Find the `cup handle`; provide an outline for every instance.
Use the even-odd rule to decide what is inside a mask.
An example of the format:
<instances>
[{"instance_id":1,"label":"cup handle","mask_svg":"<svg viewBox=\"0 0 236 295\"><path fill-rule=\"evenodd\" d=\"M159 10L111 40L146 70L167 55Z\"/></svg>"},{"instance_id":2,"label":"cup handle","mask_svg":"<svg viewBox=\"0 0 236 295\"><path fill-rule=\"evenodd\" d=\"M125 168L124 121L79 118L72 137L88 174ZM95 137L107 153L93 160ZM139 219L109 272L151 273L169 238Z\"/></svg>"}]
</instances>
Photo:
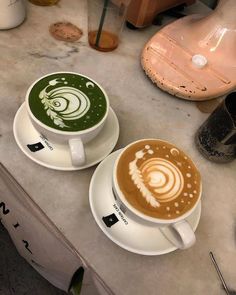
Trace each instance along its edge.
<instances>
[{"instance_id":1,"label":"cup handle","mask_svg":"<svg viewBox=\"0 0 236 295\"><path fill-rule=\"evenodd\" d=\"M186 220L182 220L180 221L172 224L168 227L169 231L161 230L161 231L166 238L179 249L186 249L190 247L195 243L196 239L195 235L193 230L189 224Z\"/></svg>"},{"instance_id":2,"label":"cup handle","mask_svg":"<svg viewBox=\"0 0 236 295\"><path fill-rule=\"evenodd\" d=\"M77 138L73 139L70 139L69 142L70 151L71 155L72 165L75 166L80 166L84 165L86 161L86 157L83 143L81 139L82 138Z\"/></svg>"}]
</instances>

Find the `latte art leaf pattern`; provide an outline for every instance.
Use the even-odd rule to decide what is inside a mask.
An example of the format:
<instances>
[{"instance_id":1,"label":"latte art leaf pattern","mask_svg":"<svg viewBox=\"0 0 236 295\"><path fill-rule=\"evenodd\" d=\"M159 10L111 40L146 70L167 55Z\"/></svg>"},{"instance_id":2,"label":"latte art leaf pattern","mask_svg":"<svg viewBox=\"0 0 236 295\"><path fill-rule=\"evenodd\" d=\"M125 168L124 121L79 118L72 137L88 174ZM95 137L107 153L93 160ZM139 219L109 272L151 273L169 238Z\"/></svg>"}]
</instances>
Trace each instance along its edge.
<instances>
[{"instance_id":1,"label":"latte art leaf pattern","mask_svg":"<svg viewBox=\"0 0 236 295\"><path fill-rule=\"evenodd\" d=\"M151 154L154 152L148 148L143 150L139 150L135 155L135 159L129 163L129 173L134 183L148 203L154 208L159 207L161 202L168 202L178 198L180 193L184 186L184 179L181 172L178 167L169 161L165 159L156 157L145 160L144 159L145 154ZM136 166L139 159L141 159L144 161L140 167Z\"/></svg>"},{"instance_id":2,"label":"latte art leaf pattern","mask_svg":"<svg viewBox=\"0 0 236 295\"><path fill-rule=\"evenodd\" d=\"M59 126L62 128L67 127L65 121L78 119L86 114L90 107L90 102L87 96L83 93L77 89L69 86L62 86L52 90L48 91L48 88L55 85L59 83L58 78L50 81L48 85L40 92L39 97L44 105L44 109L46 110L46 114L53 120L54 124Z\"/></svg>"},{"instance_id":3,"label":"latte art leaf pattern","mask_svg":"<svg viewBox=\"0 0 236 295\"><path fill-rule=\"evenodd\" d=\"M134 161L129 164L129 173L134 183L146 199L147 203L154 207L159 207L160 205L160 204L155 198L149 189L144 184L142 175L136 164L136 161Z\"/></svg>"}]
</instances>

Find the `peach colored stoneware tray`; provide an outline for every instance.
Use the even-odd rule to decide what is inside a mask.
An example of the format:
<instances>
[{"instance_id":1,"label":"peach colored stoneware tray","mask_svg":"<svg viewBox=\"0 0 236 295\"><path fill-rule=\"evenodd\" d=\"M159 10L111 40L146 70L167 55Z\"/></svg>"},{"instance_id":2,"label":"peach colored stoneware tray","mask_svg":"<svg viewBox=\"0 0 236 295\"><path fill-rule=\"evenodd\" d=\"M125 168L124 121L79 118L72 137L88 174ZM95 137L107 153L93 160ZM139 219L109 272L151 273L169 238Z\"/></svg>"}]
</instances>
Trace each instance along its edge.
<instances>
[{"instance_id":1,"label":"peach colored stoneware tray","mask_svg":"<svg viewBox=\"0 0 236 295\"><path fill-rule=\"evenodd\" d=\"M143 50L141 60L142 66L146 73L157 86L175 96L189 100L201 101L210 99L221 96L230 92L236 88L236 57L235 53L236 35L236 17L235 19L236 4L236 0L221 0L218 5L215 11L205 17L197 15L187 16L168 25L155 34L146 45Z\"/></svg>"}]
</instances>

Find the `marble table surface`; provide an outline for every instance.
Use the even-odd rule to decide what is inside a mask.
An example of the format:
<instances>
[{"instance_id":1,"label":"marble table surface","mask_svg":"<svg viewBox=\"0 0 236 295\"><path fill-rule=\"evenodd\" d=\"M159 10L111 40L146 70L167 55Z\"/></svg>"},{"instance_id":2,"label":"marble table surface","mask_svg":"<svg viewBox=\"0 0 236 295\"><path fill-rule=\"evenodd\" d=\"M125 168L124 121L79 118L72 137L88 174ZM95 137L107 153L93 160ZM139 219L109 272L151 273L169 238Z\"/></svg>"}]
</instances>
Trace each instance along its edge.
<instances>
[{"instance_id":1,"label":"marble table surface","mask_svg":"<svg viewBox=\"0 0 236 295\"><path fill-rule=\"evenodd\" d=\"M175 98L155 87L145 75L140 66L140 55L142 47L160 27L154 26L142 30L132 31L125 28L120 46L114 52L108 53L97 52L89 47L87 41L87 1L61 0L59 5L45 8L28 4L27 20L20 26L12 30L0 32L0 160L70 243L98 274L114 294L121 295L142 294L175 295L224 294L209 257L209 251L214 251L229 286L236 288L235 280L236 274L236 197L236 161L220 165L209 162L199 153L194 144L194 133L207 116L198 109L195 103ZM111 105L118 117L121 131L115 150L141 138L158 138L169 141L184 149L196 163L202 175L203 182L202 213L199 225L196 232L197 238L196 244L188 250L178 250L162 256L144 256L131 253L121 248L108 239L97 226L90 210L88 198L89 182L96 167L80 171L67 172L51 170L34 163L21 152L14 139L12 126L15 113L24 100L25 93L32 82L41 76L54 71L75 71L89 76L101 84L108 94ZM76 43L61 42L53 39L47 30L51 23L64 20L70 21L82 29L84 33L83 37ZM195 12L203 7L198 5Z\"/></svg>"}]
</instances>

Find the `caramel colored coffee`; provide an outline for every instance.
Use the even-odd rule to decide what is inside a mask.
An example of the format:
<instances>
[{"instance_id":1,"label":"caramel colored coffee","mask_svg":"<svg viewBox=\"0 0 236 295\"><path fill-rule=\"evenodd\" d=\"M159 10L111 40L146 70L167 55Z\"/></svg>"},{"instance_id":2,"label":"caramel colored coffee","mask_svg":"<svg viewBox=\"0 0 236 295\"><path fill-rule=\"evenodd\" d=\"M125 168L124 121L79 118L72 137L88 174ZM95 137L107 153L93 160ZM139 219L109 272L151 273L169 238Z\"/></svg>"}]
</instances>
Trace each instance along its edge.
<instances>
[{"instance_id":1,"label":"caramel colored coffee","mask_svg":"<svg viewBox=\"0 0 236 295\"><path fill-rule=\"evenodd\" d=\"M178 217L189 211L196 203L201 193L201 177L196 167L189 157L181 150L169 143L155 139L153 140L145 140L137 142L129 146L122 154L118 163L116 173L118 185L124 196L132 207L148 216L161 219L173 219Z\"/></svg>"}]
</instances>

